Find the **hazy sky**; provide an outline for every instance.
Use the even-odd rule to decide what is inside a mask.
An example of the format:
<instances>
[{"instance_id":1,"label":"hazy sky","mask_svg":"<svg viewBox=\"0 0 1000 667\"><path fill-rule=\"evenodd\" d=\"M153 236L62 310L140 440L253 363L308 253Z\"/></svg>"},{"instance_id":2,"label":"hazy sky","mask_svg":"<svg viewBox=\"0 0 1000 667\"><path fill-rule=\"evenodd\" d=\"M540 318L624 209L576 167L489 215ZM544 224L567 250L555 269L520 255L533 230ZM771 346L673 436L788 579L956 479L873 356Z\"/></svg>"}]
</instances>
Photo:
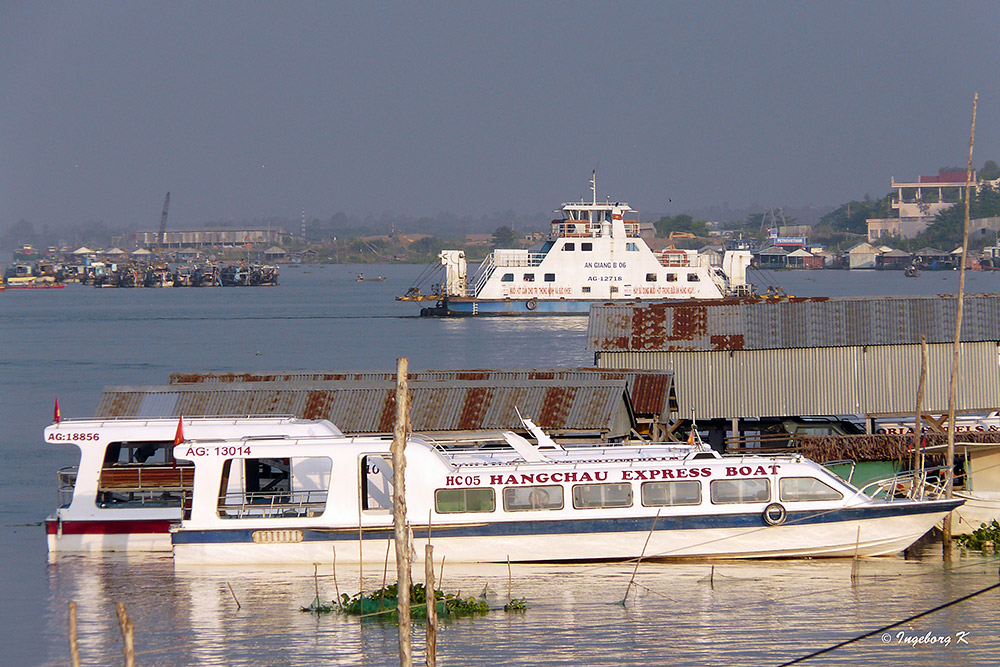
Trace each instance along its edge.
<instances>
[{"instance_id":1,"label":"hazy sky","mask_svg":"<svg viewBox=\"0 0 1000 667\"><path fill-rule=\"evenodd\" d=\"M335 213L420 215L547 212L586 193L591 170L597 168L599 193L646 210L675 213L712 204L782 206L835 204L888 191L890 175L904 180L966 163L973 92L980 93L974 164L1000 157L1000 2L419 2L0 2L0 230L23 217L36 225L93 220L155 229L166 191L171 191L170 229L213 220L308 216L325 218Z\"/></svg>"}]
</instances>

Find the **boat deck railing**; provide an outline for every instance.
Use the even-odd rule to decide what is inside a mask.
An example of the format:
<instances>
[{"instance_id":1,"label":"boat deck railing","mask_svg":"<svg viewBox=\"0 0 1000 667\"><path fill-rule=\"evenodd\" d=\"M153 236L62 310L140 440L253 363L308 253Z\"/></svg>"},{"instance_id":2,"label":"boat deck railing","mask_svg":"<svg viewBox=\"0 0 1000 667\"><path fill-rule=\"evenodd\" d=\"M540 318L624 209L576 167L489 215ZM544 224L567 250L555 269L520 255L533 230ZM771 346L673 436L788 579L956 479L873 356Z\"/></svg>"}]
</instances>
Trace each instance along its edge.
<instances>
[{"instance_id":1,"label":"boat deck railing","mask_svg":"<svg viewBox=\"0 0 1000 667\"><path fill-rule=\"evenodd\" d=\"M244 492L226 493L220 499L218 506L218 516L225 519L313 517L320 516L325 510L328 494L326 489L285 492L268 491L264 492Z\"/></svg>"},{"instance_id":2,"label":"boat deck railing","mask_svg":"<svg viewBox=\"0 0 1000 667\"><path fill-rule=\"evenodd\" d=\"M59 508L67 507L71 504L78 474L78 466L70 466L59 469L58 473L57 494Z\"/></svg>"},{"instance_id":3,"label":"boat deck railing","mask_svg":"<svg viewBox=\"0 0 1000 667\"><path fill-rule=\"evenodd\" d=\"M891 502L895 500L936 500L945 498L948 467L942 466L899 473L890 477L873 481L860 489L859 494L864 494L874 499L881 499Z\"/></svg>"}]
</instances>

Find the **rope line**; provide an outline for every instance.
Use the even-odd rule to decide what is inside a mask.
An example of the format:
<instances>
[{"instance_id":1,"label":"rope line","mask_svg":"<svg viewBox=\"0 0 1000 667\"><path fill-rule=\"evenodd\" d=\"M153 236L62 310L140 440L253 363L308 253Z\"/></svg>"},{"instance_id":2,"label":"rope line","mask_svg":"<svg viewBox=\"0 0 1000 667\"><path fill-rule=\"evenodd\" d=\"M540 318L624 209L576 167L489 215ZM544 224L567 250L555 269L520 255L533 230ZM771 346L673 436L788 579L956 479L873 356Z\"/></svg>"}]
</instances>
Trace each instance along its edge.
<instances>
[{"instance_id":1,"label":"rope line","mask_svg":"<svg viewBox=\"0 0 1000 667\"><path fill-rule=\"evenodd\" d=\"M891 624L874 630L831 646L782 664L778 667L788 667L835 650L872 636L878 634L949 607L1000 587L1000 582L957 599Z\"/></svg>"}]
</instances>

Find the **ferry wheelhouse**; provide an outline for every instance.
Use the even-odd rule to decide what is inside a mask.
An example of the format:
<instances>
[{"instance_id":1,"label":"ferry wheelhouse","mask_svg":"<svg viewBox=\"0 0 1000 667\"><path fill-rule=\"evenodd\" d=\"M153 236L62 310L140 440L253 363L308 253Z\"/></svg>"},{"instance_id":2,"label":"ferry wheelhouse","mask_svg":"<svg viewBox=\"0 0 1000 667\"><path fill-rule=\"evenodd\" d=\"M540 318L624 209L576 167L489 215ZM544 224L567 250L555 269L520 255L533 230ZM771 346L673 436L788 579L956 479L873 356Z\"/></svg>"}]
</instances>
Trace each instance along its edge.
<instances>
[{"instance_id":1,"label":"ferry wheelhouse","mask_svg":"<svg viewBox=\"0 0 1000 667\"><path fill-rule=\"evenodd\" d=\"M416 286L398 300L438 302L434 307L421 310L424 315L464 315L587 314L593 302L646 300L713 299L751 295L752 289L745 276L752 255L746 250L725 252L720 266L712 265L709 257L692 250L668 248L656 254L641 236L637 211L624 202L597 201L595 173L591 180L592 200L562 204L560 219L552 220L549 238L536 249L493 249L470 280L464 250L445 250L438 255L444 268L444 282L436 286L432 294L422 294Z\"/></svg>"},{"instance_id":2,"label":"ferry wheelhouse","mask_svg":"<svg viewBox=\"0 0 1000 667\"><path fill-rule=\"evenodd\" d=\"M415 436L406 443L406 505L417 559L424 553L419 542L431 540L438 555L452 562L540 562L625 559L822 557L890 554L908 547L963 501L939 499L940 487L931 487L915 476L905 497L872 498L820 466L797 455L725 457L697 446L592 446L563 448L550 441L543 447L507 431L505 444L448 449L425 437ZM390 439L325 437L282 440L184 442L174 449L175 459L193 461L196 473L191 508L172 535L176 564L327 563L334 552L337 562L383 562L393 531L393 491Z\"/></svg>"},{"instance_id":3,"label":"ferry wheelhouse","mask_svg":"<svg viewBox=\"0 0 1000 667\"><path fill-rule=\"evenodd\" d=\"M180 521L183 505L189 502L195 470L189 462L174 460L173 449L178 432L197 438L224 438L237 442L250 442L265 435L272 442L282 438L324 435L339 436L341 431L328 421L307 421L285 417L223 418L63 420L46 427L43 435L47 443L77 447L80 453L79 464L58 471L58 508L45 522L49 552L154 551L171 551L169 528Z\"/></svg>"}]
</instances>

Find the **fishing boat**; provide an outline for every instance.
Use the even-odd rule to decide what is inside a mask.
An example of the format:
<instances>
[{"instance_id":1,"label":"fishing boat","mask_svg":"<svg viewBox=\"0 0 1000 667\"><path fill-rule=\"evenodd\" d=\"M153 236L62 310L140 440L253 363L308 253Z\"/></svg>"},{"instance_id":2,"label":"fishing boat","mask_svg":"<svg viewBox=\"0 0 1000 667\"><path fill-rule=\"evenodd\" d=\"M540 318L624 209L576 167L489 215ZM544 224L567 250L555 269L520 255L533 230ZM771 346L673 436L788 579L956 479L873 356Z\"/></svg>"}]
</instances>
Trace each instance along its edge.
<instances>
[{"instance_id":1,"label":"fishing boat","mask_svg":"<svg viewBox=\"0 0 1000 667\"><path fill-rule=\"evenodd\" d=\"M380 275L376 277L367 277L362 273L358 273L356 277L356 282L379 282L384 281L384 277Z\"/></svg>"},{"instance_id":2,"label":"fishing boat","mask_svg":"<svg viewBox=\"0 0 1000 667\"><path fill-rule=\"evenodd\" d=\"M57 421L44 430L45 442L52 444L73 446L79 450L79 464L58 471L58 509L45 520L49 552L156 551L171 551L169 527L180 521L184 502L190 495L194 471L190 463L175 460L172 451L179 433L198 438L227 438L234 442L249 442L258 437L280 438L322 434L336 436L341 432L328 421L303 421L287 417L223 418L64 420L59 418L57 406Z\"/></svg>"},{"instance_id":3,"label":"fishing boat","mask_svg":"<svg viewBox=\"0 0 1000 667\"><path fill-rule=\"evenodd\" d=\"M751 295L752 287L745 278L752 254L745 250L726 251L719 266L712 265L709 257L694 250L668 248L656 254L641 236L637 211L624 202L597 201L596 172L591 179L592 200L562 204L560 218L552 221L548 239L533 249L495 249L486 257L470 281L464 250L443 250L439 255L445 278L426 295L415 285L398 301L436 301L436 305L421 310L423 316L476 315L586 314L594 302L717 299Z\"/></svg>"},{"instance_id":4,"label":"fishing boat","mask_svg":"<svg viewBox=\"0 0 1000 667\"><path fill-rule=\"evenodd\" d=\"M918 473L873 487L877 497L869 496L817 464L797 455L724 457L700 445L594 446L560 447L537 428L530 429L538 442L504 431L502 444L482 442L470 447L447 447L425 436L415 435L406 444L406 510L417 559L424 553L421 543L433 542L437 555L451 562L540 562L634 559L823 557L884 555L898 552L916 541L962 501L939 499L943 488ZM193 462L195 472L191 508L171 534L176 564L245 564L330 562L383 562L394 529L391 440L369 437L320 437L245 441L189 441L174 447L174 458Z\"/></svg>"}]
</instances>

